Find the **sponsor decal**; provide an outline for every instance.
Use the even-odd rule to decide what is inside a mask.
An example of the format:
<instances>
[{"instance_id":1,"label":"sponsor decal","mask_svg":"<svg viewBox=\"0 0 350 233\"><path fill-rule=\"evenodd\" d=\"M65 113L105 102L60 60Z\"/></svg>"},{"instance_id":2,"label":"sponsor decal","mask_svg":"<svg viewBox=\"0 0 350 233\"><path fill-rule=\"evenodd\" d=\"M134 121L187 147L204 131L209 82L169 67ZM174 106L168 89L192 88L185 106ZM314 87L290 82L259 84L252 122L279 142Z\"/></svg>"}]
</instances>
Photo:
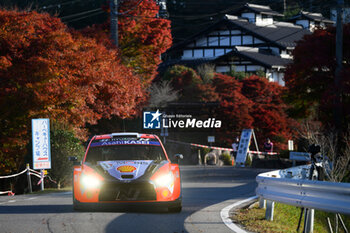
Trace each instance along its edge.
<instances>
[{"instance_id":1,"label":"sponsor decal","mask_svg":"<svg viewBox=\"0 0 350 233\"><path fill-rule=\"evenodd\" d=\"M112 176L116 178L116 179L123 180L122 175L126 173L132 173L134 176L133 180L137 179L145 173L148 167L152 162L152 160L124 160L120 161L99 161L98 164L107 172Z\"/></svg>"},{"instance_id":2,"label":"sponsor decal","mask_svg":"<svg viewBox=\"0 0 350 233\"><path fill-rule=\"evenodd\" d=\"M118 171L122 173L130 173L136 170L136 167L128 165L124 165L126 166L121 166L117 168Z\"/></svg>"},{"instance_id":3,"label":"sponsor decal","mask_svg":"<svg viewBox=\"0 0 350 233\"><path fill-rule=\"evenodd\" d=\"M154 141L136 140L118 140L114 141L110 140L112 141L103 141L95 142L91 143L90 147L104 146L119 145L151 145L160 146L160 144L158 141Z\"/></svg>"}]
</instances>

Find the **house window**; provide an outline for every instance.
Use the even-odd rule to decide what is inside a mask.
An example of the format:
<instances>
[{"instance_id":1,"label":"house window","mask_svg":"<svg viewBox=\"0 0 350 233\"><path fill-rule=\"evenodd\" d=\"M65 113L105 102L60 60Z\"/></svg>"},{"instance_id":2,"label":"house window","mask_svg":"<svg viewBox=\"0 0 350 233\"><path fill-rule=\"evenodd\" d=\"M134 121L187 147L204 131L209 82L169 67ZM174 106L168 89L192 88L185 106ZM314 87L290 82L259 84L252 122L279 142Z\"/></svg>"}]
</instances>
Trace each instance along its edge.
<instances>
[{"instance_id":1,"label":"house window","mask_svg":"<svg viewBox=\"0 0 350 233\"><path fill-rule=\"evenodd\" d=\"M243 36L243 44L245 45L249 44L253 44L253 37L251 36Z\"/></svg>"},{"instance_id":2,"label":"house window","mask_svg":"<svg viewBox=\"0 0 350 233\"><path fill-rule=\"evenodd\" d=\"M218 46L218 41L219 37L209 37L209 46Z\"/></svg>"},{"instance_id":3,"label":"house window","mask_svg":"<svg viewBox=\"0 0 350 233\"><path fill-rule=\"evenodd\" d=\"M241 45L241 36L231 36L231 45Z\"/></svg>"},{"instance_id":4,"label":"house window","mask_svg":"<svg viewBox=\"0 0 350 233\"><path fill-rule=\"evenodd\" d=\"M224 36L220 37L220 45L223 46L229 46L230 45L230 41L228 36Z\"/></svg>"}]
</instances>

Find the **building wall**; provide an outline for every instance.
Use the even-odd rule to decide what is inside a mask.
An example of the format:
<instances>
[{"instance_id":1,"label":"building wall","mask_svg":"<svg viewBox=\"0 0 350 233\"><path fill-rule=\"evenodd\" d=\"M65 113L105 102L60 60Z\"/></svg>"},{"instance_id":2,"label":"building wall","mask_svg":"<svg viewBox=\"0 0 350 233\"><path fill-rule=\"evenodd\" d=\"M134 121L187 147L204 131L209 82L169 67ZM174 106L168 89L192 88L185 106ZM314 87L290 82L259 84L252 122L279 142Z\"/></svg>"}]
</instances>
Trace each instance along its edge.
<instances>
[{"instance_id":1,"label":"building wall","mask_svg":"<svg viewBox=\"0 0 350 233\"><path fill-rule=\"evenodd\" d=\"M256 17L255 13L242 13L241 16L243 18L247 18L249 22L255 23L256 21Z\"/></svg>"},{"instance_id":2,"label":"building wall","mask_svg":"<svg viewBox=\"0 0 350 233\"><path fill-rule=\"evenodd\" d=\"M201 58L215 58L231 52L234 46L247 46L256 45L255 48L267 43L251 35L246 34L240 30L223 30L212 32L207 35L195 40L195 41L187 46L183 51L182 60L189 60ZM278 48L271 48L277 56L280 52Z\"/></svg>"},{"instance_id":3,"label":"building wall","mask_svg":"<svg viewBox=\"0 0 350 233\"><path fill-rule=\"evenodd\" d=\"M272 25L273 23L274 22L272 17L270 16L264 16L260 14L257 14L256 17L256 25L261 26L263 26Z\"/></svg>"},{"instance_id":4,"label":"building wall","mask_svg":"<svg viewBox=\"0 0 350 233\"><path fill-rule=\"evenodd\" d=\"M309 29L310 24L309 26L309 20L302 19L304 20L296 20L295 24L297 25L301 25L303 28L308 29Z\"/></svg>"}]
</instances>

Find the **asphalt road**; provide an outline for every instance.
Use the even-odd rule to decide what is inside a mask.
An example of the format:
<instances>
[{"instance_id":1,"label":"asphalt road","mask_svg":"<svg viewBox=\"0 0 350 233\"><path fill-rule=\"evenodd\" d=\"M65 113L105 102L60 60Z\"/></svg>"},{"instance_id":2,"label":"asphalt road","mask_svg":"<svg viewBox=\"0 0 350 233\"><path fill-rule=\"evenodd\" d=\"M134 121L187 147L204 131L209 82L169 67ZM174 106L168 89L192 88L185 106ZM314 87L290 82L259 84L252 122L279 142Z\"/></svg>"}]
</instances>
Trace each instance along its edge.
<instances>
[{"instance_id":1,"label":"asphalt road","mask_svg":"<svg viewBox=\"0 0 350 233\"><path fill-rule=\"evenodd\" d=\"M212 233L233 232L221 221L220 212L226 206L255 195L255 176L263 170L243 168L203 166L181 166L183 194L183 209L181 213L168 213L162 209L134 209L130 210L120 209L109 211L85 212L74 212L72 206L72 192L20 195L11 197L5 196L0 196L0 232L12 233L31 232L35 233L46 232L82 232L86 233L91 232L96 233L100 232L115 233L177 233L208 232Z\"/></svg>"}]
</instances>

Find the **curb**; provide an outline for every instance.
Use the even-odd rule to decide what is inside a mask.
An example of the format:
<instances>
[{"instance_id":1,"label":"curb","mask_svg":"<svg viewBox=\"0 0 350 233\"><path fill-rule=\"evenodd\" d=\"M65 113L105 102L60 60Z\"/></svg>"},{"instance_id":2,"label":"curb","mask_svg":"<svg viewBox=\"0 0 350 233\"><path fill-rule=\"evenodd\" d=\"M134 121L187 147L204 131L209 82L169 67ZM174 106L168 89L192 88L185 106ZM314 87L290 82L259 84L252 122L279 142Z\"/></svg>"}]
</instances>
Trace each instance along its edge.
<instances>
[{"instance_id":1,"label":"curb","mask_svg":"<svg viewBox=\"0 0 350 233\"><path fill-rule=\"evenodd\" d=\"M258 199L258 196L254 196L249 198L248 198L227 206L221 210L220 215L222 220L228 228L230 228L233 232L240 233L246 233L248 232L244 230L239 227L234 223L232 221L229 214L230 210L253 200Z\"/></svg>"}]
</instances>

